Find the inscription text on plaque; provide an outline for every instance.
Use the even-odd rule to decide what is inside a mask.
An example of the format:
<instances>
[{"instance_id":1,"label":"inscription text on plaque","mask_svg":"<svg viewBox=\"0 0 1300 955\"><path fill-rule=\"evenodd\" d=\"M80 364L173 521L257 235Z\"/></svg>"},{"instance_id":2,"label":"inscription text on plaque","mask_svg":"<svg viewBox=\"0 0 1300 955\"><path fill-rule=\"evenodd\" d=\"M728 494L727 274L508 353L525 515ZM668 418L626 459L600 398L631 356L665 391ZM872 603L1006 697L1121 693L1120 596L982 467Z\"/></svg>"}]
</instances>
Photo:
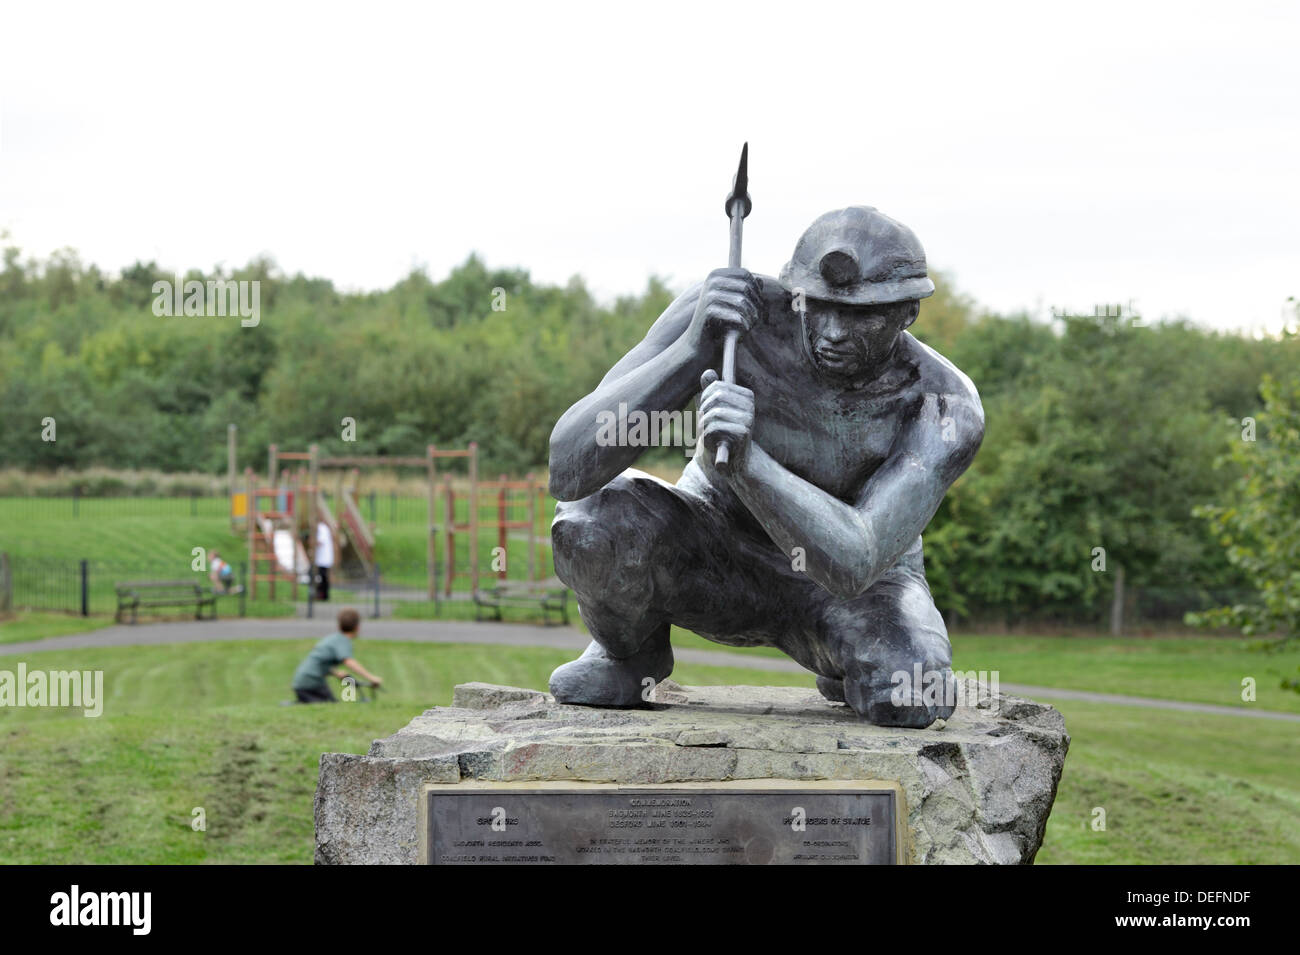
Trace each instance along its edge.
<instances>
[{"instance_id":1,"label":"inscription text on plaque","mask_svg":"<svg viewBox=\"0 0 1300 955\"><path fill-rule=\"evenodd\" d=\"M421 861L430 864L889 864L899 862L898 793L895 785L764 780L761 787L739 783L704 783L649 786L571 783L430 784L424 788L420 810Z\"/></svg>"}]
</instances>

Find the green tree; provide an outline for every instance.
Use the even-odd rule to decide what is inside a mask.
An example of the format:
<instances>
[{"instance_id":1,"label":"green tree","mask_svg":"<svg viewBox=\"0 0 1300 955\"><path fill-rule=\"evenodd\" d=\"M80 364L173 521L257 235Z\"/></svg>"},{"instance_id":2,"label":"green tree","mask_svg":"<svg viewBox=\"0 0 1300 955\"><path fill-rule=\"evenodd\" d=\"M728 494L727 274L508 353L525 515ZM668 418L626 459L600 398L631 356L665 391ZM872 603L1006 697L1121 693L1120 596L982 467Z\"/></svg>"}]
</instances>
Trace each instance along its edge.
<instances>
[{"instance_id":1,"label":"green tree","mask_svg":"<svg viewBox=\"0 0 1300 955\"><path fill-rule=\"evenodd\" d=\"M1197 508L1197 515L1207 520L1231 563L1245 572L1257 593L1255 601L1188 615L1188 623L1204 626L1232 626L1249 637L1280 633L1286 642L1300 641L1300 377L1285 385L1268 375L1262 383L1263 411L1243 425L1243 436L1219 464L1235 468L1239 473L1217 503ZM1300 691L1300 685L1293 680L1290 685Z\"/></svg>"}]
</instances>

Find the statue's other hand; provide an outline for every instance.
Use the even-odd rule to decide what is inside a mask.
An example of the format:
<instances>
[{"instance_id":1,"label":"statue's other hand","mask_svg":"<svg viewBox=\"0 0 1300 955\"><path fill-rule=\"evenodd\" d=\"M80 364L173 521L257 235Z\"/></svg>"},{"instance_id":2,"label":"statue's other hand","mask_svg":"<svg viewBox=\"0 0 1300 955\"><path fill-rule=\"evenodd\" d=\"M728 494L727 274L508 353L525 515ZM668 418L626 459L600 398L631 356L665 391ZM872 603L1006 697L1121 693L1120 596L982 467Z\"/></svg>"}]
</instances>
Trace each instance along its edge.
<instances>
[{"instance_id":1,"label":"statue's other hand","mask_svg":"<svg viewBox=\"0 0 1300 955\"><path fill-rule=\"evenodd\" d=\"M706 466L712 466L718 445L724 442L729 446L730 469L733 474L744 460L749 448L754 419L754 394L749 388L720 380L715 370L709 369L701 377L702 394L699 403L697 458L702 447Z\"/></svg>"},{"instance_id":2,"label":"statue's other hand","mask_svg":"<svg viewBox=\"0 0 1300 955\"><path fill-rule=\"evenodd\" d=\"M754 275L745 269L724 268L711 271L704 284L687 335L693 348L705 353L702 357L712 362L726 332L734 329L742 333L748 330L758 317L760 298L759 284Z\"/></svg>"}]
</instances>

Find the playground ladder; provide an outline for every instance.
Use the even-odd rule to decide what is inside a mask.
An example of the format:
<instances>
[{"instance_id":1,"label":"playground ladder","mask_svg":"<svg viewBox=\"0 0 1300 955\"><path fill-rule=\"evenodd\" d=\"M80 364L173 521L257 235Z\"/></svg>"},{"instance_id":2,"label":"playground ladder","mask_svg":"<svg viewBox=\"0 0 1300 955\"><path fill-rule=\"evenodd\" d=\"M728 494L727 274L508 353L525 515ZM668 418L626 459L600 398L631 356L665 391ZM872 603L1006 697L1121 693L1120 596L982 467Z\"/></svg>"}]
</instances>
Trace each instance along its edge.
<instances>
[{"instance_id":1,"label":"playground ladder","mask_svg":"<svg viewBox=\"0 0 1300 955\"><path fill-rule=\"evenodd\" d=\"M247 496L251 520L247 521L247 534L249 558L249 594L256 599L259 582L269 584L269 597L274 600L277 581L286 581L291 584L293 600L297 600L298 577L294 560L295 572L286 571L280 566L274 547L275 530L289 530L292 535L296 532L296 521L293 512L278 510L279 496L289 494L285 489L254 487L252 470L246 470ZM261 502L269 498L273 505L267 509L262 509Z\"/></svg>"}]
</instances>

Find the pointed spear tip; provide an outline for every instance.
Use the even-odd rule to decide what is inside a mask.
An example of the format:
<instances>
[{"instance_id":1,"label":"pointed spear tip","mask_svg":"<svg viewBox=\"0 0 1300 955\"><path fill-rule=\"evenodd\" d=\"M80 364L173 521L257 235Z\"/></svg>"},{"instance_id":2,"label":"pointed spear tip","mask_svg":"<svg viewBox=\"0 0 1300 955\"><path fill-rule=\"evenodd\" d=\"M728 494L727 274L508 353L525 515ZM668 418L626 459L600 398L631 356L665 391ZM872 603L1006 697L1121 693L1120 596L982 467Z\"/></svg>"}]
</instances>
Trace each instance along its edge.
<instances>
[{"instance_id":1,"label":"pointed spear tip","mask_svg":"<svg viewBox=\"0 0 1300 955\"><path fill-rule=\"evenodd\" d=\"M745 194L747 190L747 162L748 144L746 141L743 146L741 155L736 175L733 181L733 196L739 198Z\"/></svg>"},{"instance_id":2,"label":"pointed spear tip","mask_svg":"<svg viewBox=\"0 0 1300 955\"><path fill-rule=\"evenodd\" d=\"M747 217L752 207L752 203L747 192L748 183L747 168L748 141L743 144L740 162L733 183L733 188L726 201L726 212L729 218L732 214L732 208L733 204L739 203L742 217Z\"/></svg>"}]
</instances>

